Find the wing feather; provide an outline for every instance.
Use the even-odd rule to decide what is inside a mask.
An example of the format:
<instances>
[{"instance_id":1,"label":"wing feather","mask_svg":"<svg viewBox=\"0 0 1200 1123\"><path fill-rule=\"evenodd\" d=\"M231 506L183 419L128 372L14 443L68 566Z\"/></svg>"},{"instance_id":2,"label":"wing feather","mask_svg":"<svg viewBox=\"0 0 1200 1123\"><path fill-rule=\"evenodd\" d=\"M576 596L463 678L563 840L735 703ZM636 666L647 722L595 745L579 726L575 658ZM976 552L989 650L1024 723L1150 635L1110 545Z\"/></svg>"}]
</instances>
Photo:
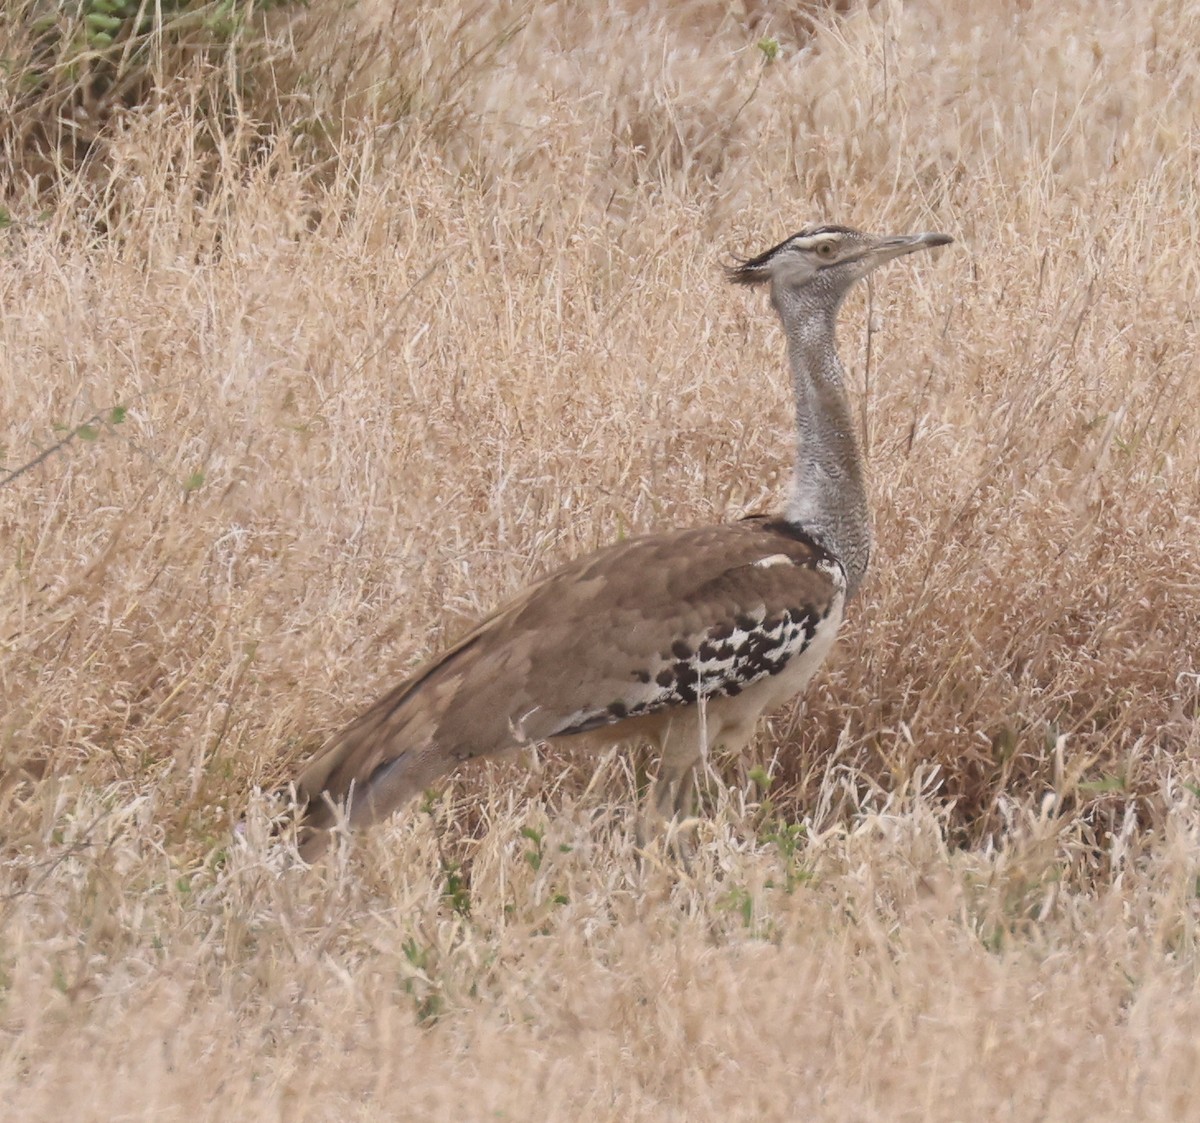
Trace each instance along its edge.
<instances>
[{"instance_id":1,"label":"wing feather","mask_svg":"<svg viewBox=\"0 0 1200 1123\"><path fill-rule=\"evenodd\" d=\"M354 792L355 818L376 819L462 760L501 751L520 743L578 734L695 703L701 698L733 694L756 680L779 672L807 646L820 622L842 606L846 579L839 563L816 543L782 522L756 517L741 522L634 538L570 563L523 592L359 717L304 772L297 784L316 825L328 825L327 801L344 802Z\"/></svg>"}]
</instances>

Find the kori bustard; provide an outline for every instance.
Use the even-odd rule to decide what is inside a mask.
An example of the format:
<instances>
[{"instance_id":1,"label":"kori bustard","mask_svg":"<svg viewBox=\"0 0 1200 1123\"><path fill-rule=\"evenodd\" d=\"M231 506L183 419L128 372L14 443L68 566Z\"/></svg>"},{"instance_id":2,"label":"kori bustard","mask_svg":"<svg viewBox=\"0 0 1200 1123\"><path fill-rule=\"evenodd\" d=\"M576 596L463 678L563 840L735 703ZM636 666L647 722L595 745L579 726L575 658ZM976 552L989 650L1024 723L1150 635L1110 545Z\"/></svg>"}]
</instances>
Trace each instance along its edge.
<instances>
[{"instance_id":1,"label":"kori bustard","mask_svg":"<svg viewBox=\"0 0 1200 1123\"><path fill-rule=\"evenodd\" d=\"M729 280L747 286L766 284L786 337L795 395L798 446L792 495L783 515L635 537L571 562L521 593L363 713L308 765L295 784L302 805L301 852L309 861L322 851L339 819L352 828L374 823L464 761L540 741L605 744L641 739L659 750L660 762L650 810L660 821L689 811L697 769L712 747L739 749L751 738L758 718L799 693L826 657L842 620L844 606L863 582L870 553L870 526L862 460L835 340L837 311L851 286L891 258L953 241L942 233L881 237L834 225L813 225L728 270Z\"/></svg>"}]
</instances>

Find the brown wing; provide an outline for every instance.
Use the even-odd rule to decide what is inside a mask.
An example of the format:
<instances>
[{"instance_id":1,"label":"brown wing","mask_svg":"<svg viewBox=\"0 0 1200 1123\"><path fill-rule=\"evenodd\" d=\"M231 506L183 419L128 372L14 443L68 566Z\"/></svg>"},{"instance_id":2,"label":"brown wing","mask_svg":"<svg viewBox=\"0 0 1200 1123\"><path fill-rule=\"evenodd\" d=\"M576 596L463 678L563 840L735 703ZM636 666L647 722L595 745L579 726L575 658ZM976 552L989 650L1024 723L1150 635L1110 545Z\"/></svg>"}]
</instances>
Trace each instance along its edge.
<instances>
[{"instance_id":1,"label":"brown wing","mask_svg":"<svg viewBox=\"0 0 1200 1123\"><path fill-rule=\"evenodd\" d=\"M334 817L327 803L351 802L350 823L377 820L459 762L527 742L582 733L696 703L698 698L736 693L751 682L778 672L807 645L820 621L841 605L845 586L841 565L815 543L783 522L754 517L743 522L636 537L573 562L528 589L356 720L305 771L296 785L309 806L308 825L327 827Z\"/></svg>"}]
</instances>

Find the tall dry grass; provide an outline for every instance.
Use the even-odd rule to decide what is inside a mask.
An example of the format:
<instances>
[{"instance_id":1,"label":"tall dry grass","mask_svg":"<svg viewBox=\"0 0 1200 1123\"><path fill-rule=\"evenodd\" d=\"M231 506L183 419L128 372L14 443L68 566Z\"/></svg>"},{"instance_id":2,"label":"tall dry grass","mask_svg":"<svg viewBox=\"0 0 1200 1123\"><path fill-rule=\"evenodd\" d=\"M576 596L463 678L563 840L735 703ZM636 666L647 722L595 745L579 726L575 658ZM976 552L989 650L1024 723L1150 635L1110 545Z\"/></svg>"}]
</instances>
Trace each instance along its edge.
<instances>
[{"instance_id":1,"label":"tall dry grass","mask_svg":"<svg viewBox=\"0 0 1200 1123\"><path fill-rule=\"evenodd\" d=\"M279 62L278 87L215 133L193 74L105 124L102 158L47 184L12 176L0 264L0 465L6 474L65 444L0 489L0 1090L11 1118L438 1118L1185 1119L1199 1103L1195 933L1200 835L1200 409L1196 349L1199 2L967 6L882 2L838 14L756 4L332 5L279 17L264 50ZM719 519L783 499L791 456L791 409L776 328L763 300L724 288L718 267L816 217L890 230L945 229L959 241L938 257L893 266L847 308L842 336L869 435L877 543L875 567L829 669L795 711L775 716L747 759L716 761L694 874L636 859L630 827L644 762L537 753L465 774L322 869L303 873L270 838L258 789L281 781L341 723L514 589L560 560L637 530Z\"/></svg>"}]
</instances>

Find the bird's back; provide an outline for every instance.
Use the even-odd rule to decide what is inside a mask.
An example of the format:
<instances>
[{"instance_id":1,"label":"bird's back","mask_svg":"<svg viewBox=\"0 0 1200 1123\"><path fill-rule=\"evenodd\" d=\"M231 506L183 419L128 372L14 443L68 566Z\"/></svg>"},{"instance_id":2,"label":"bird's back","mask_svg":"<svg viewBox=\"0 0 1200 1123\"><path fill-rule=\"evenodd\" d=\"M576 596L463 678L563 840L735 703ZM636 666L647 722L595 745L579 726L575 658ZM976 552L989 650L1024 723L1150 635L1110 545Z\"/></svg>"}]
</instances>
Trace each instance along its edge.
<instances>
[{"instance_id":1,"label":"bird's back","mask_svg":"<svg viewBox=\"0 0 1200 1123\"><path fill-rule=\"evenodd\" d=\"M362 715L303 773L296 787L308 806L307 827L326 828L336 818L329 804L349 803L350 823L375 821L462 761L519 745L604 730L614 742L647 730L655 720L697 707L699 701L733 698L766 679L791 680L809 648L825 650L840 620L846 582L839 563L803 533L781 521L758 517L740 522L636 537L573 561L523 592ZM769 698L771 692L756 689L751 696Z\"/></svg>"}]
</instances>

